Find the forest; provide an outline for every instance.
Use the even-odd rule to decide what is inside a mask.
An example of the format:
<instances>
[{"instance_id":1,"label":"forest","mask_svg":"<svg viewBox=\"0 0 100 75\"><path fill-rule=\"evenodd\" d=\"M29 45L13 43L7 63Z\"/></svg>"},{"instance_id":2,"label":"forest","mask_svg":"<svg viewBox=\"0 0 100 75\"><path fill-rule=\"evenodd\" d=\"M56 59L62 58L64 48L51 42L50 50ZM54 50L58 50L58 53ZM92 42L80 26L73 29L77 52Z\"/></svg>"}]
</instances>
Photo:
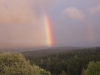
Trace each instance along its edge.
<instances>
[{"instance_id":1,"label":"forest","mask_svg":"<svg viewBox=\"0 0 100 75\"><path fill-rule=\"evenodd\" d=\"M100 47L96 47L94 48L86 48L74 50L65 50L67 51L63 50L65 51L62 50L62 52L55 53L53 54L48 54L47 56L47 53L44 57L44 55L38 56L38 55L37 53L37 57L31 54L32 55L26 55L23 53L27 59L29 59L31 62L32 65L33 63L39 66L47 71L50 71L52 75L85 75L85 73L89 63L92 62L96 62L100 61ZM99 70L99 75L100 75L100 68ZM92 74L95 75L97 74Z\"/></svg>"},{"instance_id":2,"label":"forest","mask_svg":"<svg viewBox=\"0 0 100 75\"><path fill-rule=\"evenodd\" d=\"M54 50L48 51L51 52L50 54L46 53L46 55L40 54L42 55L39 55L37 53L42 51L37 51L17 53L1 52L0 53L0 75L100 75L100 47L96 47L94 48L87 48L81 49L83 48L78 49L66 50L67 49L61 50L61 49L57 52L52 53L52 51ZM34 53L38 55L36 56L35 54L35 56L31 53ZM43 50L43 52L47 52L47 50Z\"/></svg>"}]
</instances>

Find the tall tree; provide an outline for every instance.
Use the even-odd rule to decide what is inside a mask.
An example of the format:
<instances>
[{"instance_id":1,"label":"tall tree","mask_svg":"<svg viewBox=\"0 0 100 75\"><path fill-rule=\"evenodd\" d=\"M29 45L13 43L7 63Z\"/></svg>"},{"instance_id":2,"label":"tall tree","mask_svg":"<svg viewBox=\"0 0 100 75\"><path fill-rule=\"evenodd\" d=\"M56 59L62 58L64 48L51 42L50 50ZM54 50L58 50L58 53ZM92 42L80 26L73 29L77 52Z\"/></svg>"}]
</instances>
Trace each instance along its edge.
<instances>
[{"instance_id":1,"label":"tall tree","mask_svg":"<svg viewBox=\"0 0 100 75\"><path fill-rule=\"evenodd\" d=\"M89 63L86 71L86 75L100 75L100 62L93 62L95 61Z\"/></svg>"},{"instance_id":2,"label":"tall tree","mask_svg":"<svg viewBox=\"0 0 100 75\"><path fill-rule=\"evenodd\" d=\"M0 56L0 75L40 75L39 72L39 68L36 66L35 65L31 66L29 61L27 61L24 57L24 56L19 53L1 53Z\"/></svg>"}]
</instances>

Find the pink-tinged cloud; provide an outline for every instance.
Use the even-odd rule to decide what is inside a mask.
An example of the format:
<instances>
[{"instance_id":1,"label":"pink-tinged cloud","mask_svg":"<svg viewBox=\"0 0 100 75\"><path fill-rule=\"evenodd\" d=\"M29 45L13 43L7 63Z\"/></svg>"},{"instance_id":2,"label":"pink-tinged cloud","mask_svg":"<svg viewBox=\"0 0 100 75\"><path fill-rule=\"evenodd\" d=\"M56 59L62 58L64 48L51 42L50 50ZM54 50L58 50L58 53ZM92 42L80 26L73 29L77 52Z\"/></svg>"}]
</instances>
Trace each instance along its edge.
<instances>
[{"instance_id":1,"label":"pink-tinged cloud","mask_svg":"<svg viewBox=\"0 0 100 75\"><path fill-rule=\"evenodd\" d=\"M94 7L89 8L89 10L91 14L96 14L94 13L100 12L100 4Z\"/></svg>"},{"instance_id":2,"label":"pink-tinged cloud","mask_svg":"<svg viewBox=\"0 0 100 75\"><path fill-rule=\"evenodd\" d=\"M70 8L66 8L66 9L62 11L62 14L64 14L70 17L70 18L79 19L79 20L84 18L85 16L85 14L80 10L74 7L68 7Z\"/></svg>"},{"instance_id":3,"label":"pink-tinged cloud","mask_svg":"<svg viewBox=\"0 0 100 75\"><path fill-rule=\"evenodd\" d=\"M43 15L45 11L44 7L49 3L47 2L51 0L45 1L47 0L0 0L0 48L21 47L29 47L44 46L46 45L45 32L45 27L43 21Z\"/></svg>"},{"instance_id":4,"label":"pink-tinged cloud","mask_svg":"<svg viewBox=\"0 0 100 75\"><path fill-rule=\"evenodd\" d=\"M34 23L36 19L35 18L34 12L32 11L31 6L31 0L27 1L29 0L0 0L0 23L5 24L15 24L13 23L17 24L16 23L26 24L30 23Z\"/></svg>"},{"instance_id":5,"label":"pink-tinged cloud","mask_svg":"<svg viewBox=\"0 0 100 75\"><path fill-rule=\"evenodd\" d=\"M44 11L43 7L47 4L49 3L45 0L0 0L0 23L3 24L36 24L38 21L38 17L37 19L38 14L41 15Z\"/></svg>"}]
</instances>

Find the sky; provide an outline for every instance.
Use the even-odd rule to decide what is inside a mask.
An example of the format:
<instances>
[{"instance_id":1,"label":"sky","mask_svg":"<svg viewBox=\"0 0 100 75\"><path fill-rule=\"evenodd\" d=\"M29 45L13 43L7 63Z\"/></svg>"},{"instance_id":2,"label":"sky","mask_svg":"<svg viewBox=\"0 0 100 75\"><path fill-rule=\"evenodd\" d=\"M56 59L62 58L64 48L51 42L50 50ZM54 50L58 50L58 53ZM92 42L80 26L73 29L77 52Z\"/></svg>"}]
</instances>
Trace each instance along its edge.
<instances>
[{"instance_id":1,"label":"sky","mask_svg":"<svg viewBox=\"0 0 100 75\"><path fill-rule=\"evenodd\" d=\"M8 48L27 47L39 47L43 46L54 47L71 46L78 47L95 47L100 46L100 23L100 0L0 0L0 48Z\"/></svg>"}]
</instances>

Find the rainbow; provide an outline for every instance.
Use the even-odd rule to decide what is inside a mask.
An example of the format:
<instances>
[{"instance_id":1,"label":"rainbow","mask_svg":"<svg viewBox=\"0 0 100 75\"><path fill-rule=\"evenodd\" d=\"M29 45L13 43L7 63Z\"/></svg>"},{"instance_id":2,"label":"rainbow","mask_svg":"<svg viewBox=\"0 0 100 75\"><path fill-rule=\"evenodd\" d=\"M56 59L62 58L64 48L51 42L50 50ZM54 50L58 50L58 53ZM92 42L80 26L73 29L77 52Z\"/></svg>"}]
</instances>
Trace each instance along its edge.
<instances>
[{"instance_id":1,"label":"rainbow","mask_svg":"<svg viewBox=\"0 0 100 75\"><path fill-rule=\"evenodd\" d=\"M48 46L52 46L53 42L52 37L52 30L51 30L49 18L47 14L45 14L44 17L45 31L46 37L46 43Z\"/></svg>"},{"instance_id":2,"label":"rainbow","mask_svg":"<svg viewBox=\"0 0 100 75\"><path fill-rule=\"evenodd\" d=\"M89 20L87 23L87 31L88 41L92 43L95 39L94 35L94 31L92 30L94 30L91 22Z\"/></svg>"}]
</instances>

